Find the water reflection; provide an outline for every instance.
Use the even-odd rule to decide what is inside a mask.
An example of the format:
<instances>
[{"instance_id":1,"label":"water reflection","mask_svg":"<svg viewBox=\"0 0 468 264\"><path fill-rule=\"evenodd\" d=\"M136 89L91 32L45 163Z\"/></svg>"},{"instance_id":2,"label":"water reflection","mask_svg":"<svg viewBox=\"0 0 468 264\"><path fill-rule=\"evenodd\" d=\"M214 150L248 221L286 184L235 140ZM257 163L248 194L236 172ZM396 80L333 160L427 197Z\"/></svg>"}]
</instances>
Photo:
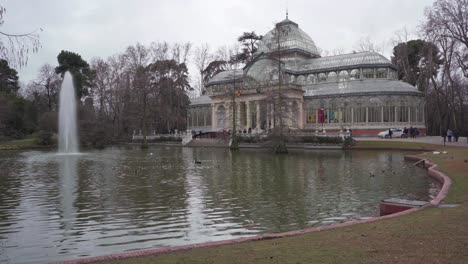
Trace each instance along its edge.
<instances>
[{"instance_id":1,"label":"water reflection","mask_svg":"<svg viewBox=\"0 0 468 264\"><path fill-rule=\"evenodd\" d=\"M203 149L159 147L146 150L135 148L111 148L93 152L80 156L60 156L46 152L0 153L1 178L0 188L0 262L36 263L107 254L147 248L203 242L335 223L378 214L378 201L390 197L417 199L429 199L430 183L423 170L408 166L400 152L297 151L285 156L276 156L264 151L250 150L233 153L223 149ZM368 177L371 172L376 177Z\"/></svg>"},{"instance_id":2,"label":"water reflection","mask_svg":"<svg viewBox=\"0 0 468 264\"><path fill-rule=\"evenodd\" d=\"M61 229L64 231L65 236L70 236L71 234L69 231L73 229L74 225L75 217L77 211L75 206L77 185L78 177L78 167L79 155L58 155L57 160L59 166L60 194L60 204L62 227Z\"/></svg>"}]
</instances>

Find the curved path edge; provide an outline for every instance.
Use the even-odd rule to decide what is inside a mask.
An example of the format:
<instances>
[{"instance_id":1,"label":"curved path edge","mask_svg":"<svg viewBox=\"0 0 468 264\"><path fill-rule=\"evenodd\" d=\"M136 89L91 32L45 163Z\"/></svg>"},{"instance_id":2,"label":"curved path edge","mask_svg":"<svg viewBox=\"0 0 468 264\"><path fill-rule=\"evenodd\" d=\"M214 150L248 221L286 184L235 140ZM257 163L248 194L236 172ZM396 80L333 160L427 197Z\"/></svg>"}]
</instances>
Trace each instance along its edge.
<instances>
[{"instance_id":1,"label":"curved path edge","mask_svg":"<svg viewBox=\"0 0 468 264\"><path fill-rule=\"evenodd\" d=\"M428 159L412 155L406 155L405 160L417 161L424 160L424 165L427 170L427 174L435 179L441 184L441 188L437 196L431 200L429 204L419 208L414 208L404 211L384 216L375 217L368 219L351 221L332 225L309 228L285 232L268 234L241 238L201 243L152 249L145 249L123 253L119 253L101 256L56 262L52 263L59 264L75 264L92 263L102 261L109 261L144 256L157 255L188 250L239 243L255 241L294 236L302 234L310 233L350 226L360 224L364 224L397 217L409 214L419 210L439 205L446 197L448 193L452 183L451 179L446 175L436 169L437 165L433 163Z\"/></svg>"}]
</instances>

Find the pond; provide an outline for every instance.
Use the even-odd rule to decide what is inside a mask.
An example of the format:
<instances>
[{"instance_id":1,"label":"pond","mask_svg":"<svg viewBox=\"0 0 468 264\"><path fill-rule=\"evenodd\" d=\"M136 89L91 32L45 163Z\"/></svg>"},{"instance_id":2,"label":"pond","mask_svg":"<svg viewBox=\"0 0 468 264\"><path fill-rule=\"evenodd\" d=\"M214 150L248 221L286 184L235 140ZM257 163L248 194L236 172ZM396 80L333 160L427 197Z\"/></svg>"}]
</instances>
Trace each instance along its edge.
<instances>
[{"instance_id":1,"label":"pond","mask_svg":"<svg viewBox=\"0 0 468 264\"><path fill-rule=\"evenodd\" d=\"M380 200L392 197L408 199L429 200L436 191L437 185L431 181L424 170L404 161L404 153L396 151L296 151L286 155L274 155L265 150L242 150L233 154L228 149L208 148L154 147L144 150L134 147L114 147L98 151L93 150L78 156L66 156L44 151L14 152L0 152L0 263L37 263L103 255L135 250L197 243L292 230L378 216Z\"/></svg>"}]
</instances>

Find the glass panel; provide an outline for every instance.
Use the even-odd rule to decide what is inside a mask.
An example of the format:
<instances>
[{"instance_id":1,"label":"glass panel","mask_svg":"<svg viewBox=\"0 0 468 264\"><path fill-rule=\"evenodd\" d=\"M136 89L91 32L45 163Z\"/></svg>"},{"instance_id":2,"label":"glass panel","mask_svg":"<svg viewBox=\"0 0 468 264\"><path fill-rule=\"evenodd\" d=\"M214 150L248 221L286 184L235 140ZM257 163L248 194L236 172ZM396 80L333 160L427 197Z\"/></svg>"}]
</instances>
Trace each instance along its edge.
<instances>
[{"instance_id":1,"label":"glass panel","mask_svg":"<svg viewBox=\"0 0 468 264\"><path fill-rule=\"evenodd\" d=\"M320 83L321 82L325 82L327 79L327 75L324 73L320 73L318 77Z\"/></svg>"},{"instance_id":2,"label":"glass panel","mask_svg":"<svg viewBox=\"0 0 468 264\"><path fill-rule=\"evenodd\" d=\"M387 69L385 68L378 68L376 72L376 78L385 79L387 78Z\"/></svg>"},{"instance_id":3,"label":"glass panel","mask_svg":"<svg viewBox=\"0 0 468 264\"><path fill-rule=\"evenodd\" d=\"M395 122L395 106L394 106L389 103L388 102L386 106L384 106L384 122Z\"/></svg>"},{"instance_id":4,"label":"glass panel","mask_svg":"<svg viewBox=\"0 0 468 264\"><path fill-rule=\"evenodd\" d=\"M360 73L359 69L353 69L350 73L350 79L353 80L359 80L360 78Z\"/></svg>"},{"instance_id":5,"label":"glass panel","mask_svg":"<svg viewBox=\"0 0 468 264\"><path fill-rule=\"evenodd\" d=\"M330 82L336 82L337 80L337 76L336 72L330 72L328 75L327 81Z\"/></svg>"},{"instance_id":6,"label":"glass panel","mask_svg":"<svg viewBox=\"0 0 468 264\"><path fill-rule=\"evenodd\" d=\"M368 79L370 79L374 78L374 69L363 69L363 78Z\"/></svg>"},{"instance_id":7,"label":"glass panel","mask_svg":"<svg viewBox=\"0 0 468 264\"><path fill-rule=\"evenodd\" d=\"M372 107L368 107L368 111L369 117L368 122L381 122L382 117L381 114L382 107L380 106L370 106Z\"/></svg>"}]
</instances>

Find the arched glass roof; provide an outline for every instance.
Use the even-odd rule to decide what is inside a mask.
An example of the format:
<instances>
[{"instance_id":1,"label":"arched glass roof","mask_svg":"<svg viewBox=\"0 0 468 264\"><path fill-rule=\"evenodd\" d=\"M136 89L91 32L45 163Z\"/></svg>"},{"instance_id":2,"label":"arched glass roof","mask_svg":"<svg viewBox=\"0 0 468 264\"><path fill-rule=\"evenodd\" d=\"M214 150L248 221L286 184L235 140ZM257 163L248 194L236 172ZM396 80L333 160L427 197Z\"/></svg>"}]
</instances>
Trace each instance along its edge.
<instances>
[{"instance_id":1,"label":"arched glass roof","mask_svg":"<svg viewBox=\"0 0 468 264\"><path fill-rule=\"evenodd\" d=\"M277 26L274 29L268 32L262 39L259 43L258 48L256 55L263 53L268 53L277 51L277 44L279 38L280 50L283 51L290 50L294 50L302 52L312 57L320 57L320 55L315 44L311 38L303 31L298 27L298 24L288 19L286 19L275 25ZM278 34L275 32L279 32Z\"/></svg>"},{"instance_id":2,"label":"arched glass roof","mask_svg":"<svg viewBox=\"0 0 468 264\"><path fill-rule=\"evenodd\" d=\"M388 93L392 94L397 93L413 94L422 95L422 93L420 92L413 86L404 82L395 80L380 80L375 79L371 80L353 81L348 81L345 86L341 86L341 83L335 82L322 84L308 85L302 87L305 92L305 96L326 96L344 94L365 94L374 93L383 94Z\"/></svg>"},{"instance_id":3,"label":"arched glass roof","mask_svg":"<svg viewBox=\"0 0 468 264\"><path fill-rule=\"evenodd\" d=\"M288 69L298 72L302 72L324 70L331 69L344 68L348 68L354 66L388 66L395 67L389 60L382 55L378 53L374 52L356 52L358 53L345 54L312 59L305 60L294 66Z\"/></svg>"},{"instance_id":4,"label":"arched glass roof","mask_svg":"<svg viewBox=\"0 0 468 264\"><path fill-rule=\"evenodd\" d=\"M246 73L245 80L246 82L250 83L252 82L263 83L275 80L278 80L278 62L267 58L258 60L248 68Z\"/></svg>"}]
</instances>

